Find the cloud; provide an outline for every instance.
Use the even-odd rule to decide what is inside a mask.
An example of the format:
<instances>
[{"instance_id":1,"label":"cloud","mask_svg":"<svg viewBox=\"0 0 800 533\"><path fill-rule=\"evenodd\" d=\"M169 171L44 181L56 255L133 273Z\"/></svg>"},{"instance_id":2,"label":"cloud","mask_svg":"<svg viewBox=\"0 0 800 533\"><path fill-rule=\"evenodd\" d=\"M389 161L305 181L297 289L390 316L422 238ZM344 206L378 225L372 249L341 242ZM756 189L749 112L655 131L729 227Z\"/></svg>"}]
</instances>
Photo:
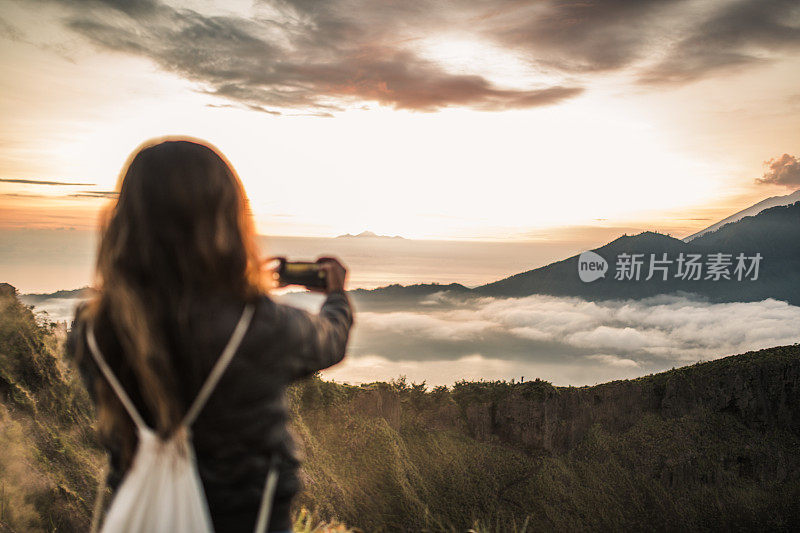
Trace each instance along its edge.
<instances>
[{"instance_id":1,"label":"cloud","mask_svg":"<svg viewBox=\"0 0 800 533\"><path fill-rule=\"evenodd\" d=\"M14 193L4 193L0 196L14 198L27 198L29 199L34 198L52 198L52 196L42 195L36 194Z\"/></svg>"},{"instance_id":2,"label":"cloud","mask_svg":"<svg viewBox=\"0 0 800 533\"><path fill-rule=\"evenodd\" d=\"M641 364L630 359L621 358L614 355L602 354L597 354L588 356L587 359L597 361L604 365L607 365L612 367L633 368L640 368Z\"/></svg>"},{"instance_id":3,"label":"cloud","mask_svg":"<svg viewBox=\"0 0 800 533\"><path fill-rule=\"evenodd\" d=\"M703 77L723 68L764 60L766 53L794 47L800 42L794 20L793 2L787 0L729 1L706 13L690 0L641 0L589 1L551 0L536 2L469 0L453 3L425 0L389 4L364 0L263 0L255 2L252 16L208 15L189 9L178 9L156 0L97 0L79 5L68 0L51 0L72 8L66 26L103 48L150 58L163 68L203 85L202 91L233 101L246 108L276 115L283 109L315 110L325 116L349 104L370 101L400 109L431 111L454 106L485 110L519 109L554 104L580 95L584 86L569 75L627 69L654 60L667 49L666 57L643 71L641 78L648 83L683 82ZM560 78L561 82L510 87L499 86L487 72L466 71L425 56L424 43L435 36L497 44L530 67L523 75L547 74L547 79Z\"/></svg>"},{"instance_id":4,"label":"cloud","mask_svg":"<svg viewBox=\"0 0 800 533\"><path fill-rule=\"evenodd\" d=\"M243 108L276 115L290 108L327 116L347 106L373 102L400 109L433 111L451 106L487 110L521 109L554 104L579 96L597 73L625 71L650 84L685 83L729 69L768 61L800 45L800 27L796 0L722 0L710 3L699 0L545 0L534 2L495 0L376 2L369 0L256 0L247 14L212 15L154 0L96 0L92 1L50 0L67 8L65 25L101 48L148 58L164 69L197 83L198 90L234 102ZM513 85L499 83L492 71L492 60L479 62L473 52L461 50L461 64L428 53L442 42L472 42L479 50L494 46L516 62Z\"/></svg>"},{"instance_id":5,"label":"cloud","mask_svg":"<svg viewBox=\"0 0 800 533\"><path fill-rule=\"evenodd\" d=\"M608 71L628 66L648 53L654 39L661 36L667 29L660 22L669 13L687 2L676 0L645 0L579 1L552 0L538 3L505 3L506 7L491 17L492 24L485 28L485 34L508 46L523 50L536 62L561 70L575 72Z\"/></svg>"},{"instance_id":6,"label":"cloud","mask_svg":"<svg viewBox=\"0 0 800 533\"><path fill-rule=\"evenodd\" d=\"M761 178L756 179L757 183L764 184L783 185L789 187L796 187L800 186L800 159L794 156L785 153L782 156L774 158L764 162L768 169Z\"/></svg>"},{"instance_id":7,"label":"cloud","mask_svg":"<svg viewBox=\"0 0 800 533\"><path fill-rule=\"evenodd\" d=\"M14 179L0 178L0 182L6 183L25 184L36 185L59 186L95 186L95 183L78 183L74 182L54 181L35 180L21 179Z\"/></svg>"},{"instance_id":8,"label":"cloud","mask_svg":"<svg viewBox=\"0 0 800 533\"><path fill-rule=\"evenodd\" d=\"M579 299L536 295L523 298L492 298L456 297L441 292L422 312L359 312L345 362L326 372L327 376L341 381L360 382L391 379L405 373L413 380L430 384L451 384L459 379L509 379L520 376L537 377L565 385L581 385L635 377L697 362L763 348L800 342L800 307L773 300L745 303L711 303L682 296L661 296L640 300L592 302ZM68 320L77 300L52 299L39 304L39 309L49 311L52 320ZM320 306L321 296L297 292L274 296L277 300L301 306L313 312Z\"/></svg>"},{"instance_id":9,"label":"cloud","mask_svg":"<svg viewBox=\"0 0 800 533\"><path fill-rule=\"evenodd\" d=\"M526 108L552 104L581 94L581 87L556 85L519 88L500 87L479 73L454 73L435 62L423 58L410 47L398 43L400 25L411 20L424 20L424 12L399 7L382 9L368 3L337 1L323 4L298 2L261 3L270 11L269 17L207 16L189 9L179 9L153 1L137 2L135 6L119 1L94 2L95 7L105 4L105 9L74 9L67 21L68 27L103 48L150 58L163 68L203 85L203 91L233 101L260 112L279 114L279 108L312 109L327 115L349 103L371 101L401 109L431 111L452 106L489 110ZM391 19L394 12L400 13L401 21Z\"/></svg>"},{"instance_id":10,"label":"cloud","mask_svg":"<svg viewBox=\"0 0 800 533\"><path fill-rule=\"evenodd\" d=\"M25 37L23 32L13 25L6 20L0 17L0 37L9 39L13 41L23 41Z\"/></svg>"},{"instance_id":11,"label":"cloud","mask_svg":"<svg viewBox=\"0 0 800 533\"><path fill-rule=\"evenodd\" d=\"M800 308L772 300L749 303L710 303L683 296L661 296L640 300L590 302L575 298L536 296L521 298L479 298L441 294L428 300L422 312L360 312L346 362L325 374L329 377L352 382L384 380L404 374L413 380L430 384L450 384L459 379L481 379L541 378L563 385L581 385L635 377L718 357L800 341L796 325L800 317Z\"/></svg>"},{"instance_id":12,"label":"cloud","mask_svg":"<svg viewBox=\"0 0 800 533\"><path fill-rule=\"evenodd\" d=\"M493 321L483 319L477 315L473 317L465 317L455 320L447 316L428 315L410 312L368 313L370 312L360 313L361 318L369 323L369 329L386 331L400 335L421 335L430 339L450 341L467 341L478 340L488 330L497 326Z\"/></svg>"},{"instance_id":13,"label":"cloud","mask_svg":"<svg viewBox=\"0 0 800 533\"><path fill-rule=\"evenodd\" d=\"M93 183L85 183L57 181L0 178L0 182L25 185L46 186L87 186L92 187L97 185ZM85 190L65 195L65 197L80 198L118 198L118 192L114 191L98 191ZM11 197L38 198L53 198L56 196L50 195L31 194L19 193L4 193L3 196Z\"/></svg>"},{"instance_id":14,"label":"cloud","mask_svg":"<svg viewBox=\"0 0 800 533\"><path fill-rule=\"evenodd\" d=\"M68 195L71 197L82 198L110 198L114 199L118 198L119 194L117 191L80 191L80 192Z\"/></svg>"},{"instance_id":15,"label":"cloud","mask_svg":"<svg viewBox=\"0 0 800 533\"><path fill-rule=\"evenodd\" d=\"M60 322L64 321L70 324L74 318L76 307L85 299L79 298L52 298L35 303L36 314L39 316L45 315L41 318L46 318L46 322Z\"/></svg>"},{"instance_id":16,"label":"cloud","mask_svg":"<svg viewBox=\"0 0 800 533\"><path fill-rule=\"evenodd\" d=\"M800 11L796 0L737 0L726 2L720 2L715 10L682 38L672 45L666 57L659 63L645 72L640 80L647 83L666 83L691 81L719 71L768 61L774 53L783 50L800 48Z\"/></svg>"},{"instance_id":17,"label":"cloud","mask_svg":"<svg viewBox=\"0 0 800 533\"><path fill-rule=\"evenodd\" d=\"M379 356L393 362L413 364L437 361L456 362L469 355L480 354L484 359L505 361L509 366L546 367L559 376L566 376L565 367L604 367L603 375L610 378L637 375L756 349L799 342L800 338L796 325L800 317L800 308L773 300L749 303L711 303L684 296L661 296L640 300L591 302L579 299L537 295L523 298L479 298L441 293L434 298L427 298L419 311L359 312L350 352L354 357ZM536 374L545 379L554 379L548 375Z\"/></svg>"}]
</instances>

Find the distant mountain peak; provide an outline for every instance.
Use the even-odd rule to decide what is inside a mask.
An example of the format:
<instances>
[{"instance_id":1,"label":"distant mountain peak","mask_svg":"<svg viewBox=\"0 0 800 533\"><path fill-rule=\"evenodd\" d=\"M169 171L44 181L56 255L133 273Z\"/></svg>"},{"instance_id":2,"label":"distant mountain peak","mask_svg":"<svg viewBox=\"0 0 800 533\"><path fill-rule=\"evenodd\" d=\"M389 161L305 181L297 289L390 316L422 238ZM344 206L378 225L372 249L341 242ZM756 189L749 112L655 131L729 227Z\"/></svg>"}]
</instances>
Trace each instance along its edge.
<instances>
[{"instance_id":1,"label":"distant mountain peak","mask_svg":"<svg viewBox=\"0 0 800 533\"><path fill-rule=\"evenodd\" d=\"M604 247L622 244L626 244L661 243L673 243L680 240L669 235L653 231L645 231L637 234L623 235L605 245Z\"/></svg>"},{"instance_id":2,"label":"distant mountain peak","mask_svg":"<svg viewBox=\"0 0 800 533\"><path fill-rule=\"evenodd\" d=\"M358 238L397 239L405 239L400 236L379 235L371 231L365 230L358 234L351 234L349 233L342 235L337 236L336 238Z\"/></svg>"},{"instance_id":3,"label":"distant mountain peak","mask_svg":"<svg viewBox=\"0 0 800 533\"><path fill-rule=\"evenodd\" d=\"M642 277L619 279L614 272L592 283L588 283L578 276L579 255L474 288L471 293L483 296L522 297L537 294L580 297L589 300L620 299L640 299L662 294L691 294L717 302L752 302L773 299L787 302L791 305L800 305L800 294L796 274L800 269L800 201L786 205L770 207L753 216L747 216L688 242L660 233L650 231L632 235L624 235L593 251L609 264L609 269L613 271L622 254L640 254L643 266ZM678 269L677 259L682 254L695 255L705 266L713 255L726 256L731 260L729 276L718 279L709 276L705 269L699 278L679 276L673 271L663 278L650 278L645 268L655 259ZM757 278L737 279L733 259L738 253L753 257L757 252L764 261Z\"/></svg>"},{"instance_id":4,"label":"distant mountain peak","mask_svg":"<svg viewBox=\"0 0 800 533\"><path fill-rule=\"evenodd\" d=\"M684 242L689 242L699 237L717 230L723 226L730 223L736 222L748 216L754 216L769 208L788 205L792 204L800 200L800 188L792 193L782 196L775 196L767 198L724 219L688 237L684 238Z\"/></svg>"}]
</instances>

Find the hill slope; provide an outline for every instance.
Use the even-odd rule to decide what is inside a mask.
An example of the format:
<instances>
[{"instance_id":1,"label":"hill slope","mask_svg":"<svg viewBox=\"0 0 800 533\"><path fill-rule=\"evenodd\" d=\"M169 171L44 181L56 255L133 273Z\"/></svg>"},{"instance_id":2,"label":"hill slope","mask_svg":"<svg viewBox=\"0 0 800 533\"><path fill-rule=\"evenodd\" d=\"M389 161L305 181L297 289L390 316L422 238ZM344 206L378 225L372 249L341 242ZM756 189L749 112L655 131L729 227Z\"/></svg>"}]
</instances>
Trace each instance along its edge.
<instances>
[{"instance_id":1,"label":"hill slope","mask_svg":"<svg viewBox=\"0 0 800 533\"><path fill-rule=\"evenodd\" d=\"M33 314L16 297L14 288L7 284L0 284L0 451L0 532L5 527L13 531L84 531L88 529L88 517L93 504L96 479L99 474L102 455L96 444L91 427L94 415L87 393L61 356L66 331L37 324Z\"/></svg>"},{"instance_id":2,"label":"hill slope","mask_svg":"<svg viewBox=\"0 0 800 533\"><path fill-rule=\"evenodd\" d=\"M582 282L578 276L579 255L476 288L474 292L479 295L516 297L539 293L563 296L577 296L589 299L639 298L682 291L702 295L714 301L759 301L769 298L783 300L795 305L800 305L800 201L789 206L770 208L752 217L747 217L686 243L668 236L650 232L632 236L623 236L595 250L608 262L609 269L605 277L589 283ZM731 254L730 279L706 279L707 270L703 270L701 280L685 280L677 277L677 259L680 254L701 254L706 262L709 254ZM615 268L618 256L623 253L643 255L640 280L615 280ZM733 275L736 255L743 253L748 257L761 253L758 280L746 279L738 282ZM665 254L672 262L666 281L658 271L652 279L648 280L651 253L659 260Z\"/></svg>"},{"instance_id":3,"label":"hill slope","mask_svg":"<svg viewBox=\"0 0 800 533\"><path fill-rule=\"evenodd\" d=\"M541 381L514 384L505 382L458 383L450 389L439 388L429 392L403 382L350 387L314 380L294 390L295 422L308 454L306 488L300 500L326 517L337 517L371 531L439 531L442 524L464 530L477 521L492 531L509 531L526 522L531 531L711 530L726 531L797 530L800 519L800 346L788 346L744 354L637 379L581 388L555 387Z\"/></svg>"},{"instance_id":4,"label":"hill slope","mask_svg":"<svg viewBox=\"0 0 800 533\"><path fill-rule=\"evenodd\" d=\"M800 189L787 195L770 197L757 203L734 214L690 236L683 239L686 243L705 234L713 232L727 224L738 221L747 216L755 216L764 210L772 207L790 205L800 200Z\"/></svg>"},{"instance_id":5,"label":"hill slope","mask_svg":"<svg viewBox=\"0 0 800 533\"><path fill-rule=\"evenodd\" d=\"M429 391L401 380L354 387L313 379L290 388L293 427L307 456L303 476L306 486L296 505L310 508L319 519L340 519L370 531L462 531L477 524L477 531L512 531L526 523L530 530L792 530L800 527L800 346L786 346L734 356L642 378L588 387L554 387L545 381L462 383ZM86 395L60 354L63 330L38 325L29 309L20 303L10 285L2 285L0 295L0 531L85 531L101 458L91 433L92 412Z\"/></svg>"}]
</instances>

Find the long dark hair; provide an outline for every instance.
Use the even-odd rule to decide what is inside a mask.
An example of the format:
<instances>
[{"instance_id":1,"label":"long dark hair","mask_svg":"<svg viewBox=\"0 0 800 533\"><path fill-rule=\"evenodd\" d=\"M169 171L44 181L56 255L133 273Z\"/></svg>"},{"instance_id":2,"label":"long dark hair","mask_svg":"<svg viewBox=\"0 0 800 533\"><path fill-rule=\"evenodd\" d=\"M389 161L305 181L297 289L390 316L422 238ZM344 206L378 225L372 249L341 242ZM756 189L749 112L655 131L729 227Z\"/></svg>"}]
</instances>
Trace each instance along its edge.
<instances>
[{"instance_id":1,"label":"long dark hair","mask_svg":"<svg viewBox=\"0 0 800 533\"><path fill-rule=\"evenodd\" d=\"M168 339L165 325L181 323L197 294L224 293L237 296L244 301L251 300L267 288L261 274L252 218L241 182L232 167L218 151L202 141L171 138L147 142L131 155L120 176L118 200L105 212L96 266L96 295L86 310L86 320L102 319L110 323L121 347L123 364L132 370L144 401L153 417L156 431L165 436L177 427L184 408L179 397L176 376L167 347ZM98 429L102 440L122 442L123 461L130 460L135 439L132 422L104 379L98 379L96 392L98 400Z\"/></svg>"}]
</instances>

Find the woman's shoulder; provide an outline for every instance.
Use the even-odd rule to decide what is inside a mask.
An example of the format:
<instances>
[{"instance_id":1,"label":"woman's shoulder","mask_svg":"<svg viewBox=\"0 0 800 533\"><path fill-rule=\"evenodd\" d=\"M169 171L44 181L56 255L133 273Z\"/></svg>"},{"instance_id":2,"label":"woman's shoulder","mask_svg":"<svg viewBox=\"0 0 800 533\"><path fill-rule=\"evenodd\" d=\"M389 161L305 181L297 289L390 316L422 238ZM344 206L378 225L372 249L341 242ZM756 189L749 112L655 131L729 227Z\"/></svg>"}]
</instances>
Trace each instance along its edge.
<instances>
[{"instance_id":1,"label":"woman's shoulder","mask_svg":"<svg viewBox=\"0 0 800 533\"><path fill-rule=\"evenodd\" d=\"M253 319L255 329L271 335L287 334L287 327L298 320L295 315L305 313L302 310L279 300L267 293L262 293L254 300L255 311Z\"/></svg>"},{"instance_id":2,"label":"woman's shoulder","mask_svg":"<svg viewBox=\"0 0 800 533\"><path fill-rule=\"evenodd\" d=\"M279 318L280 312L279 305L267 294L260 294L245 302L240 296L228 294L201 295L194 300L190 313L189 320L192 333L204 341L209 342L227 339L243 313L246 306L250 305L254 307L254 313L244 341L246 341L255 336L260 338L272 328Z\"/></svg>"},{"instance_id":3,"label":"woman's shoulder","mask_svg":"<svg viewBox=\"0 0 800 533\"><path fill-rule=\"evenodd\" d=\"M206 295L196 298L191 308L189 320L194 334L206 341L229 336L231 329L239 319L247 302L233 295L218 295ZM278 302L268 293L262 293L253 298L249 303L256 308L246 339L255 338L273 337L277 334L285 333L287 324L297 321L296 315L304 312L294 307ZM89 311L91 302L85 301L76 307L67 340L67 349L70 355L80 360L88 348L87 331L89 325L93 323L98 342L101 346L116 343L110 322L102 316L93 317Z\"/></svg>"}]
</instances>

